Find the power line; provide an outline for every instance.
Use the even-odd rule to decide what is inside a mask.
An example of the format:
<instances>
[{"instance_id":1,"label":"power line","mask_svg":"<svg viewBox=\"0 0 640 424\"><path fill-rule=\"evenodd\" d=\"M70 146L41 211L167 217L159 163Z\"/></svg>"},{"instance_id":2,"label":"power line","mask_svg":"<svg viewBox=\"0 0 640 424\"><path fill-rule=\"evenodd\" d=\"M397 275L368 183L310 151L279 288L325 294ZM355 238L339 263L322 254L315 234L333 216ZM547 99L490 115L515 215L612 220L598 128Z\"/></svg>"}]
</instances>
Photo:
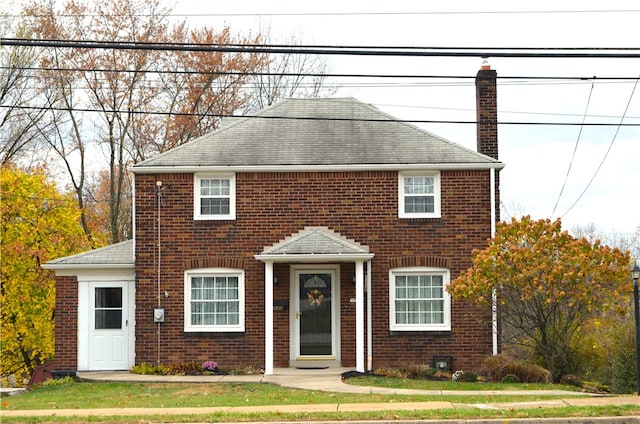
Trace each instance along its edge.
<instances>
[{"instance_id":1,"label":"power line","mask_svg":"<svg viewBox=\"0 0 640 424\"><path fill-rule=\"evenodd\" d=\"M554 214L561 198L565 187L568 180L573 163L575 159L576 154L581 137L584 126L581 126L576 141L574 148L567 171L566 175L552 211L551 216ZM591 100L591 98L595 84L592 82L584 113L582 122L584 123L587 117L587 113Z\"/></svg>"},{"instance_id":2,"label":"power line","mask_svg":"<svg viewBox=\"0 0 640 424\"><path fill-rule=\"evenodd\" d=\"M112 110L85 108L72 108L48 106L43 107L31 106L25 106L17 107L0 105L0 108L17 108L25 110L40 110L76 112L142 115L180 116L187 117L235 118L273 119L294 120L325 121L368 122L390 122L424 124L432 123L447 124L472 124L477 125L477 121L471 120L430 120L398 119L372 119L350 118L326 117L290 116L237 115L229 114L203 113L166 112L156 111L126 110ZM578 126L580 125L598 127L609 126L615 125L619 127L625 126L634 127L640 127L640 123L598 123L544 122L508 121L501 121L497 125L518 125L523 126L527 125L538 126Z\"/></svg>"},{"instance_id":3,"label":"power line","mask_svg":"<svg viewBox=\"0 0 640 424\"><path fill-rule=\"evenodd\" d=\"M451 48L406 46L402 47L378 46L324 46L302 45L298 46L269 44L212 44L190 43L142 42L82 40L58 40L1 38L0 45L9 46L96 49L133 50L209 52L238 53L300 54L369 56L408 57L486 57L521 58L640 58L640 48L617 47L597 48L506 48L455 47Z\"/></svg>"},{"instance_id":4,"label":"power line","mask_svg":"<svg viewBox=\"0 0 640 424\"><path fill-rule=\"evenodd\" d=\"M588 190L598 174L608 156L620 130L622 126L636 89L638 82L637 80L630 95L623 114L618 125L607 150L604 155L596 170L584 189L571 206L567 210L562 216L563 217L569 213L587 191Z\"/></svg>"},{"instance_id":5,"label":"power line","mask_svg":"<svg viewBox=\"0 0 640 424\"><path fill-rule=\"evenodd\" d=\"M91 68L69 67L18 67L0 66L0 69L7 70L42 71L69 72L93 72L116 73L141 73L164 74L190 75L194 74L232 76L254 76L321 77L352 78L377 78L384 79L388 78L409 79L458 79L475 80L477 76L469 75L436 75L414 74L386 74L364 73L325 73L303 72L267 72L210 71L192 70L163 70L143 69L135 70L119 68ZM593 76L499 76L495 77L500 80L535 80L582 81L600 80L605 81L616 81L637 80L638 77L608 76L603 77Z\"/></svg>"}]
</instances>

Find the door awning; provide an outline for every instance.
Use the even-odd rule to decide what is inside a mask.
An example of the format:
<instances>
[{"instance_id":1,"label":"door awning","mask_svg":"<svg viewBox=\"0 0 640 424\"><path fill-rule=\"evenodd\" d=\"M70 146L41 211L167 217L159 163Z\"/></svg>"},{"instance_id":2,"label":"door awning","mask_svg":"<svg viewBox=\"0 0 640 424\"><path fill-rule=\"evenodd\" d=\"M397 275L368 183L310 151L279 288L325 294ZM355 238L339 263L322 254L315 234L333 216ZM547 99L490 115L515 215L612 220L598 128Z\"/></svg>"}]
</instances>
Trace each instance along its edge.
<instances>
[{"instance_id":1,"label":"door awning","mask_svg":"<svg viewBox=\"0 0 640 424\"><path fill-rule=\"evenodd\" d=\"M308 227L270 246L265 247L259 255L255 255L255 258L261 261L282 262L351 262L366 261L372 259L374 255L370 253L368 247L345 237L327 227Z\"/></svg>"}]
</instances>

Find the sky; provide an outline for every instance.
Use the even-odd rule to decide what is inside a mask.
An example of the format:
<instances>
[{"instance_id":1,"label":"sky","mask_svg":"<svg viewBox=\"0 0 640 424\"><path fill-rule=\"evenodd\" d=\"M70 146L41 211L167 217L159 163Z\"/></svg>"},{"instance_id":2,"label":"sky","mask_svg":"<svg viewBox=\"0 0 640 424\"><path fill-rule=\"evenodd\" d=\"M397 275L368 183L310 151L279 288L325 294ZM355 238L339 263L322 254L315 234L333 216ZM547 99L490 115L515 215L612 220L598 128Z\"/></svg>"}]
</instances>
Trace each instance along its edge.
<instances>
[{"instance_id":1,"label":"sky","mask_svg":"<svg viewBox=\"0 0 640 424\"><path fill-rule=\"evenodd\" d=\"M585 80L517 81L498 78L498 122L603 122L615 124L610 126L499 125L500 160L507 164L501 172L502 219L527 215L537 218L561 218L565 229L593 224L602 232L631 233L640 225L640 126L618 127L619 122L640 124L640 87L635 91L636 78L640 77L640 59L488 58L489 64L502 77L585 77ZM326 0L322 2L278 1L206 2L191 0L176 0L174 13L195 26L205 23L215 28L227 24L233 33L243 35L268 30L273 43L284 42L294 34L303 44L321 45L454 47L564 47L640 47L640 5L635 1L483 1L342 1ZM475 121L475 90L473 80L399 81L382 85L373 79L335 80L341 87L334 96L357 98L401 119ZM482 58L440 57L400 58L325 56L330 73L398 74L474 76L481 66ZM416 124L425 129L471 149L476 149L476 130L473 124ZM605 77L625 77L625 81L607 81Z\"/></svg>"}]
</instances>

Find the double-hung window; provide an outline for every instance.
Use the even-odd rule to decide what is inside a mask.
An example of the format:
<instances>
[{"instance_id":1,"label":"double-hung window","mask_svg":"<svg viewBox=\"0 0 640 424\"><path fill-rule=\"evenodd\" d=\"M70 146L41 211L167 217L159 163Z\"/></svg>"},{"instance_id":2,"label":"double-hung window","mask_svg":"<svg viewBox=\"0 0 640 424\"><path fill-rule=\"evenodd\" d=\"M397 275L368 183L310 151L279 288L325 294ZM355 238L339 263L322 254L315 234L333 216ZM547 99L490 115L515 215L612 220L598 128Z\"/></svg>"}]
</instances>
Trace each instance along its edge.
<instances>
[{"instance_id":1,"label":"double-hung window","mask_svg":"<svg viewBox=\"0 0 640 424\"><path fill-rule=\"evenodd\" d=\"M400 269L391 269L390 274L390 330L395 331L451 331L451 301L450 296L446 289L449 283L450 275L448 269L432 268L404 268Z\"/></svg>"},{"instance_id":2,"label":"double-hung window","mask_svg":"<svg viewBox=\"0 0 640 424\"><path fill-rule=\"evenodd\" d=\"M222 269L189 270L185 274L185 332L244 332L244 274L242 270Z\"/></svg>"},{"instance_id":3,"label":"double-hung window","mask_svg":"<svg viewBox=\"0 0 640 424\"><path fill-rule=\"evenodd\" d=\"M440 172L424 172L422 173L411 173L407 174L403 173L399 174L399 217L404 218L439 218L441 214L440 205Z\"/></svg>"},{"instance_id":4,"label":"double-hung window","mask_svg":"<svg viewBox=\"0 0 640 424\"><path fill-rule=\"evenodd\" d=\"M235 175L224 174L226 175L195 175L194 186L195 190L194 197L194 218L200 220L231 220L235 219Z\"/></svg>"}]
</instances>

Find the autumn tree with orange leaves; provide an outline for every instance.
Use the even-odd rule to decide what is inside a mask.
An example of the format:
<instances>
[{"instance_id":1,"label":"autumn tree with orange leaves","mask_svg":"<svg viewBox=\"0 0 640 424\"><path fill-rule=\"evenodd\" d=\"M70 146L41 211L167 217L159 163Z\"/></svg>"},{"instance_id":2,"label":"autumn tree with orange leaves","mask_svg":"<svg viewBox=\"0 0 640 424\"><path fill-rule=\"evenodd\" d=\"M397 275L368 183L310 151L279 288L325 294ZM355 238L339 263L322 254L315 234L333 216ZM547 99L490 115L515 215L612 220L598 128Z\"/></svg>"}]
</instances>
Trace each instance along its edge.
<instances>
[{"instance_id":1,"label":"autumn tree with orange leaves","mask_svg":"<svg viewBox=\"0 0 640 424\"><path fill-rule=\"evenodd\" d=\"M534 220L526 216L521 219L498 224L496 234L484 250L474 252L473 266L451 283L450 289L454 299L467 299L480 304L490 304L495 289L500 326L505 343L518 345L529 353L551 372L556 383L562 376L575 370L575 356L583 334L583 324L604 311L625 312L625 308L631 304L625 291L628 281L630 258L629 253L603 245L598 241L574 238L561 228L561 221Z\"/></svg>"},{"instance_id":2,"label":"autumn tree with orange leaves","mask_svg":"<svg viewBox=\"0 0 640 424\"><path fill-rule=\"evenodd\" d=\"M126 221L130 222L126 172L131 165L193 139L217 128L222 117L250 111L257 97L266 95L260 84L260 74L279 68L294 76L269 89L269 102L299 93L309 94L302 83L306 72L318 85L318 75L326 71L325 63L317 60L291 61L291 55L281 54L274 56L253 51L222 52L180 51L168 49L90 49L79 47L43 47L36 50L40 68L30 80L34 110L45 111L36 129L37 141L43 143L60 161L82 212L81 223L93 246L100 246L93 234L99 226L93 221L91 192L107 192L103 209L108 211L101 230L108 230L110 242L117 242L131 235L131 226L122 225ZM153 43L184 43L196 45L225 45L248 46L266 43L260 34L234 35L227 25L193 27L170 16L172 9L162 0L32 0L23 10L21 25L32 39ZM105 169L106 175L94 176ZM98 180L101 187L92 186ZM288 63L283 68L277 63Z\"/></svg>"}]
</instances>

